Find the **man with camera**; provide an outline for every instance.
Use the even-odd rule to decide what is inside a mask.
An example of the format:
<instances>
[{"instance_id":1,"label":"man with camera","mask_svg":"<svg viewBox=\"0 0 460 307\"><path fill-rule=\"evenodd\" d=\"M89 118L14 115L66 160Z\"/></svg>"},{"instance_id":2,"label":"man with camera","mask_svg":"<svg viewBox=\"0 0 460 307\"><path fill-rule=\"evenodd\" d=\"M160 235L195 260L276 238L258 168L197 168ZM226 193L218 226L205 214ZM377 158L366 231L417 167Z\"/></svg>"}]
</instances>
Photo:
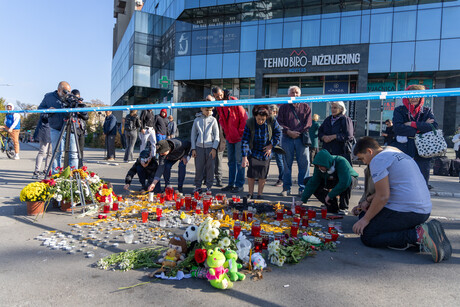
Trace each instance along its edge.
<instances>
[{"instance_id":1,"label":"man with camera","mask_svg":"<svg viewBox=\"0 0 460 307\"><path fill-rule=\"evenodd\" d=\"M67 132L65 131L60 143L58 147L57 145L62 128L68 119L68 115L64 113L50 113L43 115L48 118L48 122L50 127L50 133L52 148L56 148L56 156L53 162L53 166L52 172L57 173L57 167L61 167L61 162L65 147L66 136ZM56 91L45 94L45 95L38 109L59 109L74 106L68 105L67 97L70 95L71 88L68 82L62 81L61 80ZM78 164L78 159L76 139L72 132L69 139L69 166L77 168Z\"/></svg>"}]
</instances>

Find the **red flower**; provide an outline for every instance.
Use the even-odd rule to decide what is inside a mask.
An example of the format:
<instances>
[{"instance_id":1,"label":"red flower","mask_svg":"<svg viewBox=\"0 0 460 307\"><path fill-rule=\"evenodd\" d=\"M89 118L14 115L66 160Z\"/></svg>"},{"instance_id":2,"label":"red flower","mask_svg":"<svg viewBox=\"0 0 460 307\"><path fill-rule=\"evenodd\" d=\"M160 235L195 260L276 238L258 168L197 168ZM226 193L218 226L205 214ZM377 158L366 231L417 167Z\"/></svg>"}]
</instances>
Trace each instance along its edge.
<instances>
[{"instance_id":1,"label":"red flower","mask_svg":"<svg viewBox=\"0 0 460 307\"><path fill-rule=\"evenodd\" d=\"M82 166L81 170L82 169L84 171L88 170L87 169L87 166Z\"/></svg>"},{"instance_id":2,"label":"red flower","mask_svg":"<svg viewBox=\"0 0 460 307\"><path fill-rule=\"evenodd\" d=\"M202 263L206 260L207 254L207 253L206 249L196 249L195 252L195 259L197 263Z\"/></svg>"},{"instance_id":3,"label":"red flower","mask_svg":"<svg viewBox=\"0 0 460 307\"><path fill-rule=\"evenodd\" d=\"M94 177L95 175L94 171L93 173L92 171L90 174L91 177Z\"/></svg>"}]
</instances>

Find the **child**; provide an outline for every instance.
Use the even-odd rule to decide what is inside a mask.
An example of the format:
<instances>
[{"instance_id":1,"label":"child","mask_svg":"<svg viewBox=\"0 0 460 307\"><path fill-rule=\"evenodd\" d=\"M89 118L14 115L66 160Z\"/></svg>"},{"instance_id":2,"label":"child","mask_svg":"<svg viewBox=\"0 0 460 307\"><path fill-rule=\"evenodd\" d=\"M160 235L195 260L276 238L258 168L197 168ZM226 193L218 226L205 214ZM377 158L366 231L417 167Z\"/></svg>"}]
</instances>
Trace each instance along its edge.
<instances>
[{"instance_id":1,"label":"child","mask_svg":"<svg viewBox=\"0 0 460 307\"><path fill-rule=\"evenodd\" d=\"M214 175L215 159L217 153L217 149L219 145L219 130L217 120L212 115L213 107L204 107L200 109L202 112L198 114L193 124L191 134L191 143L192 157L195 158L195 167L196 171L195 178L195 191L201 191L201 184L203 180L204 174L206 174L206 186L208 191L212 189Z\"/></svg>"},{"instance_id":2,"label":"child","mask_svg":"<svg viewBox=\"0 0 460 307\"><path fill-rule=\"evenodd\" d=\"M8 132L13 141L14 145L15 153L14 159L17 160L19 159L19 150L20 152L19 144L20 122L20 117L19 113L11 113L6 115L4 123L6 127L4 127ZM6 107L6 110L10 111L14 110L14 108L13 104L9 103L8 103Z\"/></svg>"}]
</instances>

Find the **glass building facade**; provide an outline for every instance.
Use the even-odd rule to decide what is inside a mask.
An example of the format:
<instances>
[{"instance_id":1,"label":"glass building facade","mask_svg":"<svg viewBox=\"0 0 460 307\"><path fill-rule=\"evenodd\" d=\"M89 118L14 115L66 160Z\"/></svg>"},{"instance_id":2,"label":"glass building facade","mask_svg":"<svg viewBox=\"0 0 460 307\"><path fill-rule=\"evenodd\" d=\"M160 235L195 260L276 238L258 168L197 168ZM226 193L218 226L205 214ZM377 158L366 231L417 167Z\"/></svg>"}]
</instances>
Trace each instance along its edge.
<instances>
[{"instance_id":1,"label":"glass building facade","mask_svg":"<svg viewBox=\"0 0 460 307\"><path fill-rule=\"evenodd\" d=\"M153 103L163 101L201 101L215 85L229 89L239 98L277 97L286 95L289 85L300 85L303 95L403 90L410 84L425 84L428 88L459 87L460 58L457 54L460 49L460 1L402 0L398 1L280 0L248 1L228 0L146 0L142 10L134 14L113 59L112 72L112 104ZM358 135L379 135L382 121L392 117L392 111L399 101L370 101L366 102L348 102L351 117L355 120ZM460 109L455 98L427 100L445 131L451 129L460 123ZM313 111L324 119L329 113L328 104L312 104ZM182 110L184 122L191 113ZM160 84L159 79L170 81L166 84Z\"/></svg>"}]
</instances>

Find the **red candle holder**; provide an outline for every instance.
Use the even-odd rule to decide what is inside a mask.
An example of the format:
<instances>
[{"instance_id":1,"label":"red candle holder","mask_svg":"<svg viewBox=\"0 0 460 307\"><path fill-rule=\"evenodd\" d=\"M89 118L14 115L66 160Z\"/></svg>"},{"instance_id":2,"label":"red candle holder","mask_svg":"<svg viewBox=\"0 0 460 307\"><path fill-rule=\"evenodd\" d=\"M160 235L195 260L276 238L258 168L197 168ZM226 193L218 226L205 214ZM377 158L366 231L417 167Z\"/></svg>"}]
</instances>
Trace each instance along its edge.
<instances>
[{"instance_id":1,"label":"red candle holder","mask_svg":"<svg viewBox=\"0 0 460 307\"><path fill-rule=\"evenodd\" d=\"M335 229L335 223L333 222L329 222L328 225L328 233L332 233L330 232Z\"/></svg>"},{"instance_id":2,"label":"red candle holder","mask_svg":"<svg viewBox=\"0 0 460 307\"><path fill-rule=\"evenodd\" d=\"M254 250L255 254L257 252L261 252L262 250L262 238L260 237L256 237L254 240Z\"/></svg>"},{"instance_id":3,"label":"red candle holder","mask_svg":"<svg viewBox=\"0 0 460 307\"><path fill-rule=\"evenodd\" d=\"M208 214L209 213L209 209L211 205L212 201L212 200L206 197L203 201L203 212L204 214Z\"/></svg>"},{"instance_id":4,"label":"red candle holder","mask_svg":"<svg viewBox=\"0 0 460 307\"><path fill-rule=\"evenodd\" d=\"M326 234L324 240L325 243L331 242L332 241L332 237L331 234Z\"/></svg>"},{"instance_id":5,"label":"red candle holder","mask_svg":"<svg viewBox=\"0 0 460 307\"><path fill-rule=\"evenodd\" d=\"M197 205L195 210L196 214L201 214L201 206Z\"/></svg>"},{"instance_id":6,"label":"red candle holder","mask_svg":"<svg viewBox=\"0 0 460 307\"><path fill-rule=\"evenodd\" d=\"M300 216L302 217L306 215L307 215L307 208L303 206L301 206L300 211Z\"/></svg>"},{"instance_id":7,"label":"red candle holder","mask_svg":"<svg viewBox=\"0 0 460 307\"><path fill-rule=\"evenodd\" d=\"M178 211L182 208L181 203L181 201L180 200L176 200L176 210Z\"/></svg>"},{"instance_id":8,"label":"red candle holder","mask_svg":"<svg viewBox=\"0 0 460 307\"><path fill-rule=\"evenodd\" d=\"M301 212L301 207L303 206L299 205L296 205L295 208L295 214L300 214Z\"/></svg>"},{"instance_id":9,"label":"red candle holder","mask_svg":"<svg viewBox=\"0 0 460 307\"><path fill-rule=\"evenodd\" d=\"M113 203L112 208L113 211L118 211L119 208L119 204L117 203Z\"/></svg>"},{"instance_id":10,"label":"red candle holder","mask_svg":"<svg viewBox=\"0 0 460 307\"><path fill-rule=\"evenodd\" d=\"M276 213L276 220L278 221L282 221L284 218L284 210L277 210Z\"/></svg>"},{"instance_id":11,"label":"red candle holder","mask_svg":"<svg viewBox=\"0 0 460 307\"><path fill-rule=\"evenodd\" d=\"M198 201L194 199L192 199L190 203L191 208L192 210L196 210L197 208ZM187 201L186 203L186 208L187 206Z\"/></svg>"},{"instance_id":12,"label":"red candle holder","mask_svg":"<svg viewBox=\"0 0 460 307\"><path fill-rule=\"evenodd\" d=\"M165 200L167 201L171 201L173 199L174 195L174 190L172 186L170 185L168 185L165 189Z\"/></svg>"},{"instance_id":13,"label":"red candle holder","mask_svg":"<svg viewBox=\"0 0 460 307\"><path fill-rule=\"evenodd\" d=\"M261 235L262 239L262 248L263 250L267 250L268 249L269 239L269 235L265 233Z\"/></svg>"},{"instance_id":14,"label":"red candle holder","mask_svg":"<svg viewBox=\"0 0 460 307\"><path fill-rule=\"evenodd\" d=\"M316 217L316 210L310 209L308 209L308 218L311 219L312 219Z\"/></svg>"},{"instance_id":15,"label":"red candle holder","mask_svg":"<svg viewBox=\"0 0 460 307\"><path fill-rule=\"evenodd\" d=\"M216 200L218 201L222 201L223 199L223 194L216 194Z\"/></svg>"},{"instance_id":16,"label":"red candle holder","mask_svg":"<svg viewBox=\"0 0 460 307\"><path fill-rule=\"evenodd\" d=\"M247 213L247 217L248 221L253 219L253 212L252 211L248 211Z\"/></svg>"},{"instance_id":17,"label":"red candle holder","mask_svg":"<svg viewBox=\"0 0 460 307\"><path fill-rule=\"evenodd\" d=\"M120 202L124 201L122 200L124 199L120 196L118 196L117 200Z\"/></svg>"},{"instance_id":18,"label":"red candle holder","mask_svg":"<svg viewBox=\"0 0 460 307\"><path fill-rule=\"evenodd\" d=\"M259 237L260 235L261 230L261 226L259 221L254 221L256 222L253 222L251 229L251 235L255 237Z\"/></svg>"},{"instance_id":19,"label":"red candle holder","mask_svg":"<svg viewBox=\"0 0 460 307\"><path fill-rule=\"evenodd\" d=\"M142 223L147 223L148 219L148 215L149 213L147 209L143 209L141 212L142 219Z\"/></svg>"},{"instance_id":20,"label":"red candle holder","mask_svg":"<svg viewBox=\"0 0 460 307\"><path fill-rule=\"evenodd\" d=\"M160 203L163 204L164 204L165 200L165 196L164 193L159 193L157 196L159 200Z\"/></svg>"},{"instance_id":21,"label":"red candle holder","mask_svg":"<svg viewBox=\"0 0 460 307\"><path fill-rule=\"evenodd\" d=\"M291 237L296 238L297 238L298 231L299 227L299 224L297 224L293 223L291 226Z\"/></svg>"},{"instance_id":22,"label":"red candle holder","mask_svg":"<svg viewBox=\"0 0 460 307\"><path fill-rule=\"evenodd\" d=\"M239 218L239 211L238 210L234 210L233 213L233 217L232 215L233 220L238 220Z\"/></svg>"},{"instance_id":23,"label":"red candle holder","mask_svg":"<svg viewBox=\"0 0 460 307\"><path fill-rule=\"evenodd\" d=\"M321 215L322 219L326 219L327 217L327 208L323 206L322 208L321 206Z\"/></svg>"},{"instance_id":24,"label":"red candle holder","mask_svg":"<svg viewBox=\"0 0 460 307\"><path fill-rule=\"evenodd\" d=\"M298 224L299 224L301 219L300 216L301 215L296 214L293 218L293 223Z\"/></svg>"},{"instance_id":25,"label":"red candle holder","mask_svg":"<svg viewBox=\"0 0 460 307\"><path fill-rule=\"evenodd\" d=\"M162 209L161 207L157 207L156 210L157 217L157 221L160 221L160 219L162 216Z\"/></svg>"},{"instance_id":26,"label":"red candle holder","mask_svg":"<svg viewBox=\"0 0 460 307\"><path fill-rule=\"evenodd\" d=\"M234 224L233 229L234 239L237 239L241 231L241 223L239 221L235 221Z\"/></svg>"},{"instance_id":27,"label":"red candle holder","mask_svg":"<svg viewBox=\"0 0 460 307\"><path fill-rule=\"evenodd\" d=\"M104 205L103 208L103 213L110 213L110 205L106 204L108 205Z\"/></svg>"},{"instance_id":28,"label":"red candle holder","mask_svg":"<svg viewBox=\"0 0 460 307\"><path fill-rule=\"evenodd\" d=\"M195 191L194 193L194 197L196 200L200 200L201 199L199 191Z\"/></svg>"},{"instance_id":29,"label":"red candle holder","mask_svg":"<svg viewBox=\"0 0 460 307\"><path fill-rule=\"evenodd\" d=\"M302 217L302 226L304 227L308 227L309 225L308 217L307 216L303 216L305 217Z\"/></svg>"}]
</instances>

